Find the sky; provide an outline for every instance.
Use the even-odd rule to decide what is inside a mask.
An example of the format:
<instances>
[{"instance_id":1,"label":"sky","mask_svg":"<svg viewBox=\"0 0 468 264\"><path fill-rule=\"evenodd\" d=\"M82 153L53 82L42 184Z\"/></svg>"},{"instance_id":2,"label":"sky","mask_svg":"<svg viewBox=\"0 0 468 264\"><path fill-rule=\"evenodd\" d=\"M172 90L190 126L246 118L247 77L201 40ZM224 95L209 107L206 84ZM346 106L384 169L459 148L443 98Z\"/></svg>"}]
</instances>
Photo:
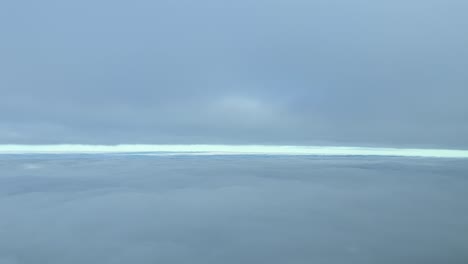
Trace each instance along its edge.
<instances>
[{"instance_id":1,"label":"sky","mask_svg":"<svg viewBox=\"0 0 468 264\"><path fill-rule=\"evenodd\" d=\"M393 1L369 0L335 0L301 1L297 0L179 1L122 0L40 1L25 0L21 1L1 1L0 6L0 144L237 144L371 146L468 149L468 15L468 2L463 0L397 0Z\"/></svg>"}]
</instances>

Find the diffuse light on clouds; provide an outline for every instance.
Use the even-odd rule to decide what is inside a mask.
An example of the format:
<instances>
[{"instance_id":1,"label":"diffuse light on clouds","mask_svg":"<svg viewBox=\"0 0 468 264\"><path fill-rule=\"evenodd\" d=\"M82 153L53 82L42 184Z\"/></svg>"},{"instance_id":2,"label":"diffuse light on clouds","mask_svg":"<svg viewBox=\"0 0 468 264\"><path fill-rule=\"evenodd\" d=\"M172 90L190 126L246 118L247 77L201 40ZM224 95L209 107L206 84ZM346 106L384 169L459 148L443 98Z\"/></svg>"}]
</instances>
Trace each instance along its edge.
<instances>
[{"instance_id":1,"label":"diffuse light on clouds","mask_svg":"<svg viewBox=\"0 0 468 264\"><path fill-rule=\"evenodd\" d=\"M301 155L324 156L388 156L411 157L448 158L468 158L468 150L432 149L385 148L353 147L321 146L292 146L270 145L148 145L138 144L134 145L125 144L121 145L0 145L0 154L107 154L126 154L159 155Z\"/></svg>"}]
</instances>

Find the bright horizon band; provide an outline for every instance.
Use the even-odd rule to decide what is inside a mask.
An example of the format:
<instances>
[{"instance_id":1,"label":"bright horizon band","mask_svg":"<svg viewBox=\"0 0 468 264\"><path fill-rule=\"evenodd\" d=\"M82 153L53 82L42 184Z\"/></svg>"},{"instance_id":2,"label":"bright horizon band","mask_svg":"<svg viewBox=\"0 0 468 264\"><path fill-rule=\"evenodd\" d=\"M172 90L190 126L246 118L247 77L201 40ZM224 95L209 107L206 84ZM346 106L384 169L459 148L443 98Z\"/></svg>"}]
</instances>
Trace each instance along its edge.
<instances>
[{"instance_id":1,"label":"bright horizon band","mask_svg":"<svg viewBox=\"0 0 468 264\"><path fill-rule=\"evenodd\" d=\"M285 146L263 145L148 145L138 144L132 145L128 144L118 145L92 145L65 144L61 145L0 145L0 154L120 154L165 155L300 155L323 156L389 156L412 157L449 158L468 158L468 150L432 149L396 148L356 147L316 146Z\"/></svg>"}]
</instances>

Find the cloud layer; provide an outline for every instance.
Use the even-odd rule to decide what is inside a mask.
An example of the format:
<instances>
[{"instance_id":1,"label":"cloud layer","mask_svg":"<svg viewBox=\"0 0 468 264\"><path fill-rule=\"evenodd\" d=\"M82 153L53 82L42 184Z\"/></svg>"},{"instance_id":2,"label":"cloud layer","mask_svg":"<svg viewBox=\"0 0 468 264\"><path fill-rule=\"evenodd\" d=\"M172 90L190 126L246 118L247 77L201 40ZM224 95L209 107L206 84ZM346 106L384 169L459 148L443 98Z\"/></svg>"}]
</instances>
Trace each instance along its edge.
<instances>
[{"instance_id":1,"label":"cloud layer","mask_svg":"<svg viewBox=\"0 0 468 264\"><path fill-rule=\"evenodd\" d=\"M127 154L150 155L157 155L161 156L168 155L284 155L335 156L386 156L409 157L446 158L468 158L468 150L428 149L376 148L356 147L316 146L285 146L263 145L0 145L0 154L112 154Z\"/></svg>"},{"instance_id":2,"label":"cloud layer","mask_svg":"<svg viewBox=\"0 0 468 264\"><path fill-rule=\"evenodd\" d=\"M160 157L140 156L136 157L67 155L63 156L19 155L2 157L0 164L0 264L71 263L99 263L106 264L129 263L227 263L292 263L296 264L315 263L446 263L461 264L467 261L468 215L466 161L439 159L366 158L270 157L194 156Z\"/></svg>"},{"instance_id":3,"label":"cloud layer","mask_svg":"<svg viewBox=\"0 0 468 264\"><path fill-rule=\"evenodd\" d=\"M468 19L464 11L468 9L468 2L459 0L371 1L320 0L316 1L290 0L240 0L231 2L210 0L192 1L137 1L85 0L77 2L48 0L40 1L5 1L0 4L0 29L2 33L0 49L0 144L53 144L62 143L91 144L238 144L381 146L423 148L468 148L467 97Z\"/></svg>"}]
</instances>

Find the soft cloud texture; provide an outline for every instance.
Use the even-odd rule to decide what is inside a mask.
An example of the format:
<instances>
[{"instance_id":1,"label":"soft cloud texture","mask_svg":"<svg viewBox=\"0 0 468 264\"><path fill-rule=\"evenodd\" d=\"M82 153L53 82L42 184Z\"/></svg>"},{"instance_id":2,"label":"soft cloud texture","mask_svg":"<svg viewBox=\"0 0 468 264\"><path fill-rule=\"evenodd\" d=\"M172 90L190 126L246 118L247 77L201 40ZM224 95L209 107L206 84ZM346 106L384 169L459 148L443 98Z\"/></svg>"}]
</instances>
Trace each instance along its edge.
<instances>
[{"instance_id":1,"label":"soft cloud texture","mask_svg":"<svg viewBox=\"0 0 468 264\"><path fill-rule=\"evenodd\" d=\"M186 156L168 157L93 156L79 155L70 156L4 155L0 161L0 264L117 263L305 263L444 263L463 264L468 258L468 243L467 162L460 160L379 158L246 157L190 157Z\"/></svg>"},{"instance_id":2,"label":"soft cloud texture","mask_svg":"<svg viewBox=\"0 0 468 264\"><path fill-rule=\"evenodd\" d=\"M79 143L114 144L118 143L293 144L371 145L446 148L468 148L467 64L468 60L468 19L466 13L468 2L456 0L370 1L319 0L223 1L206 0L196 1L103 0L63 1L27 1L5 1L0 4L0 58L0 143Z\"/></svg>"}]
</instances>

